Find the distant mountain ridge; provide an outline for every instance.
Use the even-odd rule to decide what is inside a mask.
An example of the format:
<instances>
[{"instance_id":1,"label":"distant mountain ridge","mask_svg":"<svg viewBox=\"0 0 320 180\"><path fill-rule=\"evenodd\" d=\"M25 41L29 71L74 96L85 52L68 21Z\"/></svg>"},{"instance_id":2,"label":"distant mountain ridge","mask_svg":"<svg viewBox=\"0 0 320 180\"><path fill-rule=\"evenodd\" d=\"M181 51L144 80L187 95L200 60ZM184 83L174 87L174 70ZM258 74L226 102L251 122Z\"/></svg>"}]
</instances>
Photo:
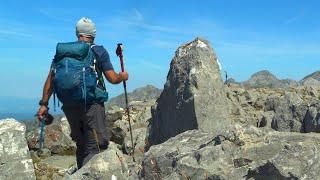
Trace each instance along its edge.
<instances>
[{"instance_id":1,"label":"distant mountain ridge","mask_svg":"<svg viewBox=\"0 0 320 180\"><path fill-rule=\"evenodd\" d=\"M309 75L308 75L301 80L302 81L312 78L317 80L320 81L320 71L317 71L313 73Z\"/></svg>"},{"instance_id":2,"label":"distant mountain ridge","mask_svg":"<svg viewBox=\"0 0 320 180\"><path fill-rule=\"evenodd\" d=\"M292 86L296 86L299 84L295 81L290 79L285 79L281 80L279 79L274 75L270 72L266 70L263 70L253 74L249 80L245 81L242 83L244 87L249 88L260 88L264 87L275 88L284 88Z\"/></svg>"},{"instance_id":3,"label":"distant mountain ridge","mask_svg":"<svg viewBox=\"0 0 320 180\"><path fill-rule=\"evenodd\" d=\"M246 88L261 88L265 87L272 88L282 88L295 87L301 85L311 85L315 86L320 85L320 71L317 71L309 75L308 75L301 80L299 82L294 80L288 79L278 79L277 77L267 70L263 70L253 74L249 79L240 83L237 82L233 79L228 80L227 82L232 83L240 84L244 86Z\"/></svg>"},{"instance_id":4,"label":"distant mountain ridge","mask_svg":"<svg viewBox=\"0 0 320 180\"><path fill-rule=\"evenodd\" d=\"M154 99L157 99L162 91L162 90L155 87L151 85L146 85L146 86L139 88L136 89L128 94L128 100L129 102L134 101L142 101ZM107 107L113 106L115 105L121 107L125 107L125 98L124 94L122 94L120 95L110 99L106 104Z\"/></svg>"}]
</instances>

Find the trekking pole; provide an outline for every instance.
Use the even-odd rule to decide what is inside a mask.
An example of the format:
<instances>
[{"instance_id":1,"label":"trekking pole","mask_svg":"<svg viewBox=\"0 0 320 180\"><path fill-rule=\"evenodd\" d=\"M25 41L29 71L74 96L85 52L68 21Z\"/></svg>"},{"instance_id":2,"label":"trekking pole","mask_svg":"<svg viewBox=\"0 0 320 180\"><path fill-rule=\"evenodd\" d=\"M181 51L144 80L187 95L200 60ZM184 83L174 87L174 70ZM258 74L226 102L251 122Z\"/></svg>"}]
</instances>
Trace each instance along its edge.
<instances>
[{"instance_id":1,"label":"trekking pole","mask_svg":"<svg viewBox=\"0 0 320 180\"><path fill-rule=\"evenodd\" d=\"M46 119L44 118L41 120L40 129L39 144L39 150L41 151L43 147L44 141L44 131L45 123Z\"/></svg>"},{"instance_id":2,"label":"trekking pole","mask_svg":"<svg viewBox=\"0 0 320 180\"><path fill-rule=\"evenodd\" d=\"M126 85L126 81L123 81L123 83L125 94L126 111L127 113L129 124L129 128L131 140L132 148L132 157L134 162L135 162L134 153L134 147L132 131L130 116L129 108L128 104L127 89ZM123 57L122 50L123 52L122 43L118 43L117 46L116 53L120 60L121 67L121 71L124 72L124 66Z\"/></svg>"}]
</instances>

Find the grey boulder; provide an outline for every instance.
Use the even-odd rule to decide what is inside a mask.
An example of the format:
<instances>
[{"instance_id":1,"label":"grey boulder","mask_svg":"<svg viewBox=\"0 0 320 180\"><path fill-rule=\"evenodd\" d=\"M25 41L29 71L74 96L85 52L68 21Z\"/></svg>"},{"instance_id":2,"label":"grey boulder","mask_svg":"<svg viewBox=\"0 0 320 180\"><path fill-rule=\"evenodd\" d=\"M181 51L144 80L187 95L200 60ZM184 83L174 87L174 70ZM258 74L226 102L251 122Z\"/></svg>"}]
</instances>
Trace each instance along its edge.
<instances>
[{"instance_id":1,"label":"grey boulder","mask_svg":"<svg viewBox=\"0 0 320 180\"><path fill-rule=\"evenodd\" d=\"M304 128L305 132L315 132L319 133L320 131L320 102L318 101L317 101L314 103L309 105L304 120Z\"/></svg>"},{"instance_id":2,"label":"grey boulder","mask_svg":"<svg viewBox=\"0 0 320 180\"><path fill-rule=\"evenodd\" d=\"M45 126L45 130L44 135L45 135L44 142L44 147L48 149L49 149L52 154L65 155L74 155L76 150L76 146L75 142L71 139L70 134L70 129L69 124L66 118L67 117L62 117L62 118L55 121L52 124ZM30 149L37 150L39 147L39 142L40 128L35 128L34 132L30 132L27 137L28 145Z\"/></svg>"},{"instance_id":3,"label":"grey boulder","mask_svg":"<svg viewBox=\"0 0 320 180\"><path fill-rule=\"evenodd\" d=\"M126 162L126 160L127 156L123 155L121 151L117 149L115 144L111 143L108 149L96 155L85 164L84 166L69 177L66 179L77 180L102 179L125 179L129 177L128 166Z\"/></svg>"},{"instance_id":4,"label":"grey boulder","mask_svg":"<svg viewBox=\"0 0 320 180\"><path fill-rule=\"evenodd\" d=\"M23 179L27 180L32 179L36 179L34 168L30 155L26 139L25 138L25 134L26 126L20 123L14 119L2 119L0 122L0 179Z\"/></svg>"},{"instance_id":5,"label":"grey boulder","mask_svg":"<svg viewBox=\"0 0 320 180\"><path fill-rule=\"evenodd\" d=\"M214 132L223 131L230 123L229 116L229 108L224 90L224 86L221 78L216 56L208 41L196 37L195 40L181 46L177 50L171 63L164 89L161 94L152 110L152 119L149 126L148 135L148 146L161 143L174 136L187 130L198 129L209 132Z\"/></svg>"}]
</instances>

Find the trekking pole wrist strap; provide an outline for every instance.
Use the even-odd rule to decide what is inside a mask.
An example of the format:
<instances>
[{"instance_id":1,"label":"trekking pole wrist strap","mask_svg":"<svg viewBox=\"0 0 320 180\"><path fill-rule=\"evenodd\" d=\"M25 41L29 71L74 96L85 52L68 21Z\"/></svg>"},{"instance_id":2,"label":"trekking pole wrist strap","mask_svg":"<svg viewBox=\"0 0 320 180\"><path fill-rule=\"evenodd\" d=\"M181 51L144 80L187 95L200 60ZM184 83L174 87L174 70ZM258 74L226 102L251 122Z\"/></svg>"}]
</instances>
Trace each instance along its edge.
<instances>
[{"instance_id":1,"label":"trekking pole wrist strap","mask_svg":"<svg viewBox=\"0 0 320 180\"><path fill-rule=\"evenodd\" d=\"M48 107L48 101L46 101L40 100L39 103L40 106L44 106Z\"/></svg>"}]
</instances>

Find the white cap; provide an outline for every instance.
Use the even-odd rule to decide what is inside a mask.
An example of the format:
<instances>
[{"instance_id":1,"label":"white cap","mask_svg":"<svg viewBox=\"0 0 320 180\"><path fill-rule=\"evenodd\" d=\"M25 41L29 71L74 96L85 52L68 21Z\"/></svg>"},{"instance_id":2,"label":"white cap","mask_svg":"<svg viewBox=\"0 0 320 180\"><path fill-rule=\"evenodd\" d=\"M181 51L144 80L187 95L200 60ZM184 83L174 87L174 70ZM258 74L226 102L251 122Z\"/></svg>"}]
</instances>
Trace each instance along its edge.
<instances>
[{"instance_id":1,"label":"white cap","mask_svg":"<svg viewBox=\"0 0 320 180\"><path fill-rule=\"evenodd\" d=\"M76 26L76 34L77 36L82 35L95 37L96 35L96 29L95 25L92 21L92 20L86 17L81 18L77 23Z\"/></svg>"}]
</instances>

